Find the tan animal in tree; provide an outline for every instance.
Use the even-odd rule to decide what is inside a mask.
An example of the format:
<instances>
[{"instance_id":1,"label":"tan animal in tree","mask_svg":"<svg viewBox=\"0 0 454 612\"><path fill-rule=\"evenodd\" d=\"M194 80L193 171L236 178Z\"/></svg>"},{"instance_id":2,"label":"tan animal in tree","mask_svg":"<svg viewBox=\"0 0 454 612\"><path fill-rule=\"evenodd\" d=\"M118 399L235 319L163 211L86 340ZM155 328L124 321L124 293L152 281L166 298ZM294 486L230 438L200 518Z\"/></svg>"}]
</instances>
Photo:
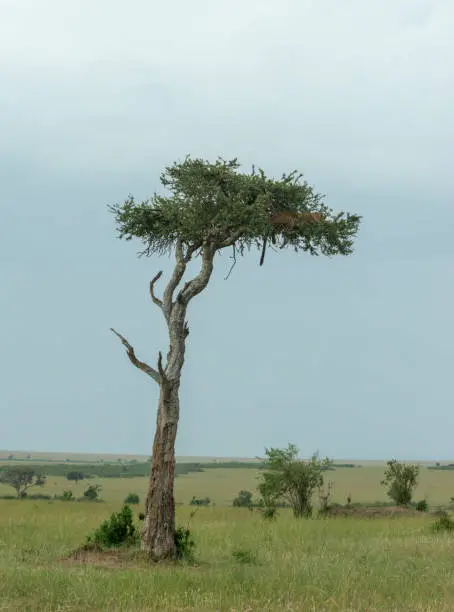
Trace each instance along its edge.
<instances>
[{"instance_id":1,"label":"tan animal in tree","mask_svg":"<svg viewBox=\"0 0 454 612\"><path fill-rule=\"evenodd\" d=\"M284 233L287 231L292 230L305 224L320 222L323 218L322 213L312 212L282 211L270 214L270 223L275 230L275 233ZM268 238L264 238L263 246L260 261L260 266L263 265ZM274 244L274 237L271 238Z\"/></svg>"}]
</instances>

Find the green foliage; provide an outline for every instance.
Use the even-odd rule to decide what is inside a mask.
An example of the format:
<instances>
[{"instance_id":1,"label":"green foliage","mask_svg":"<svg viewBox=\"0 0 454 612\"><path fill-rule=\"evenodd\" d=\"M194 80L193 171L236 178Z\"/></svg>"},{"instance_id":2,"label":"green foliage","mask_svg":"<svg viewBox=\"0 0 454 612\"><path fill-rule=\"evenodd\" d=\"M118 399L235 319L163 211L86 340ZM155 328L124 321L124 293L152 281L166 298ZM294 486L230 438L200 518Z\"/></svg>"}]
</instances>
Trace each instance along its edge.
<instances>
[{"instance_id":1,"label":"green foliage","mask_svg":"<svg viewBox=\"0 0 454 612\"><path fill-rule=\"evenodd\" d=\"M71 471L66 474L66 478L71 481L75 481L76 483L80 480L82 480L87 477L86 476L83 472L79 471Z\"/></svg>"},{"instance_id":2,"label":"green foliage","mask_svg":"<svg viewBox=\"0 0 454 612\"><path fill-rule=\"evenodd\" d=\"M63 495L62 493L61 500L64 501L73 501L74 499L73 492L70 490L64 490Z\"/></svg>"},{"instance_id":3,"label":"green foliage","mask_svg":"<svg viewBox=\"0 0 454 612\"><path fill-rule=\"evenodd\" d=\"M438 517L436 521L432 525L432 530L435 532L452 532L454 529L454 521L446 514Z\"/></svg>"},{"instance_id":4,"label":"green foliage","mask_svg":"<svg viewBox=\"0 0 454 612\"><path fill-rule=\"evenodd\" d=\"M428 469L431 470L441 470L446 471L454 470L454 464L451 464L441 465L438 461L435 466L429 466Z\"/></svg>"},{"instance_id":5,"label":"green foliage","mask_svg":"<svg viewBox=\"0 0 454 612\"><path fill-rule=\"evenodd\" d=\"M419 465L404 464L394 459L387 462L384 480L380 483L389 487L387 493L390 498L398 505L403 506L408 505L411 501L413 492L416 487L419 474Z\"/></svg>"},{"instance_id":6,"label":"green foliage","mask_svg":"<svg viewBox=\"0 0 454 612\"><path fill-rule=\"evenodd\" d=\"M270 213L283 211L300 212L319 212L326 218L322 221L286 231L285 235L274 236L279 246L291 245L295 250L307 251L314 255L349 255L352 251L354 238L358 230L360 216L342 213L335 215L323 202L323 198L295 171L276 180L266 177L262 170L256 171L253 166L251 174L238 172L240 165L236 159L226 161L219 158L215 163L187 156L184 161L166 167L160 178L161 185L167 190L167 195L154 194L150 199L137 203L131 195L122 205L108 206L114 216L120 238L130 239L137 238L145 245L144 255L171 253L179 240L191 255L202 247L203 242L209 242L216 250L235 243L240 254L254 246L261 248L264 237L272 234L273 230L269 220Z\"/></svg>"},{"instance_id":7,"label":"green foliage","mask_svg":"<svg viewBox=\"0 0 454 612\"><path fill-rule=\"evenodd\" d=\"M176 558L183 561L190 562L194 562L194 554L196 545L191 533L189 527L184 527L180 526L176 528L174 535L174 539L176 550Z\"/></svg>"},{"instance_id":8,"label":"green foliage","mask_svg":"<svg viewBox=\"0 0 454 612\"><path fill-rule=\"evenodd\" d=\"M81 462L79 472L83 472L85 479L94 478L123 478L148 477L150 472L150 462L127 463L119 464L118 462L106 463ZM185 475L194 472L203 472L204 468L221 467L228 467L230 466L221 464L181 463L177 463L175 467L175 475ZM54 476L67 477L68 471L68 464L49 461L46 464L45 469L47 476ZM27 464L27 467L37 472L41 470L43 466L38 464ZM0 466L0 474L7 469L11 469L11 465L4 464ZM245 465L241 465L238 467L258 467L250 463ZM75 461L72 465L76 465Z\"/></svg>"},{"instance_id":9,"label":"green foliage","mask_svg":"<svg viewBox=\"0 0 454 612\"><path fill-rule=\"evenodd\" d=\"M105 520L93 534L87 537L86 548L93 548L101 550L105 548L119 547L125 545L132 545L138 542L138 533L134 524L132 509L125 504L119 513L112 513L109 519Z\"/></svg>"},{"instance_id":10,"label":"green foliage","mask_svg":"<svg viewBox=\"0 0 454 612\"><path fill-rule=\"evenodd\" d=\"M209 497L201 498L196 498L194 495L189 505L200 506L208 506L211 504L211 500Z\"/></svg>"},{"instance_id":11,"label":"green foliage","mask_svg":"<svg viewBox=\"0 0 454 612\"><path fill-rule=\"evenodd\" d=\"M263 518L270 521L275 520L276 520L277 516L277 507L274 505L265 505L261 510Z\"/></svg>"},{"instance_id":12,"label":"green foliage","mask_svg":"<svg viewBox=\"0 0 454 612\"><path fill-rule=\"evenodd\" d=\"M248 549L234 549L232 552L232 557L239 563L244 564L253 565L257 564L257 554L252 551Z\"/></svg>"},{"instance_id":13,"label":"green foliage","mask_svg":"<svg viewBox=\"0 0 454 612\"><path fill-rule=\"evenodd\" d=\"M84 498L90 501L95 501L99 499L99 495L102 487L98 484L90 484L86 489L83 494Z\"/></svg>"},{"instance_id":14,"label":"green foliage","mask_svg":"<svg viewBox=\"0 0 454 612\"><path fill-rule=\"evenodd\" d=\"M238 495L233 501L233 506L236 507L246 507L250 508L253 504L252 499L252 492L245 490L241 490Z\"/></svg>"},{"instance_id":15,"label":"green foliage","mask_svg":"<svg viewBox=\"0 0 454 612\"><path fill-rule=\"evenodd\" d=\"M126 504L139 504L140 502L140 498L138 494L136 493L129 493L125 499L124 502Z\"/></svg>"},{"instance_id":16,"label":"green foliage","mask_svg":"<svg viewBox=\"0 0 454 612\"><path fill-rule=\"evenodd\" d=\"M427 500L424 499L419 501L415 504L415 509L420 512L428 512L428 505Z\"/></svg>"},{"instance_id":17,"label":"green foliage","mask_svg":"<svg viewBox=\"0 0 454 612\"><path fill-rule=\"evenodd\" d=\"M298 448L290 443L286 449L280 449L274 448L266 449L266 456L265 469L260 475L261 481L258 488L266 506L275 506L278 500L282 499L288 502L292 508L295 517L309 517L312 513L312 497L316 488L324 486L323 471L330 467L331 463L329 459L320 460L317 454L313 455L309 461L297 460Z\"/></svg>"},{"instance_id":18,"label":"green foliage","mask_svg":"<svg viewBox=\"0 0 454 612\"><path fill-rule=\"evenodd\" d=\"M27 466L14 466L0 471L0 483L8 485L15 489L18 498L22 498L26 496L28 491L31 487L38 486L43 487L46 481L46 476Z\"/></svg>"}]
</instances>

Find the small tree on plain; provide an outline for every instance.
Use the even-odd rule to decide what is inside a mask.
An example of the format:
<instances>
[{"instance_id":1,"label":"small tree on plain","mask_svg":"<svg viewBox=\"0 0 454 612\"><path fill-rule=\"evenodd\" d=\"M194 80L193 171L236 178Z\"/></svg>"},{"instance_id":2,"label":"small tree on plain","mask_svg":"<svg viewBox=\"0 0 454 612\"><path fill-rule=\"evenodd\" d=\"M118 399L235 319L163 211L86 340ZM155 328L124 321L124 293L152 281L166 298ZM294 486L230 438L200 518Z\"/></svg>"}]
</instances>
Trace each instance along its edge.
<instances>
[{"instance_id":1,"label":"small tree on plain","mask_svg":"<svg viewBox=\"0 0 454 612\"><path fill-rule=\"evenodd\" d=\"M402 506L408 505L411 501L414 490L417 485L420 469L418 465L406 464L393 459L387 462L387 467L385 470L385 476L381 484L389 487L388 488L387 494L397 505Z\"/></svg>"},{"instance_id":2,"label":"small tree on plain","mask_svg":"<svg viewBox=\"0 0 454 612\"><path fill-rule=\"evenodd\" d=\"M310 460L306 461L297 459L298 449L294 444L289 444L286 450L274 448L266 449L266 458L263 472L258 476L261 480L258 488L266 506L273 507L278 499L283 499L291 505L295 518L307 517L312 514L312 497L317 488L322 487L324 482L323 471L333 463L327 458L320 460L317 454L313 454Z\"/></svg>"},{"instance_id":3,"label":"small tree on plain","mask_svg":"<svg viewBox=\"0 0 454 612\"><path fill-rule=\"evenodd\" d=\"M92 501L99 499L99 495L102 487L98 484L90 484L84 492L84 497L89 500Z\"/></svg>"},{"instance_id":4,"label":"small tree on plain","mask_svg":"<svg viewBox=\"0 0 454 612\"><path fill-rule=\"evenodd\" d=\"M36 472L31 468L24 466L17 466L0 472L0 483L12 486L16 491L18 499L26 496L29 489L35 486L43 487L46 481L46 476Z\"/></svg>"},{"instance_id":5,"label":"small tree on plain","mask_svg":"<svg viewBox=\"0 0 454 612\"><path fill-rule=\"evenodd\" d=\"M252 499L253 495L252 492L245 490L241 490L238 495L233 501L233 506L236 507L248 507L248 508L252 507Z\"/></svg>"},{"instance_id":6,"label":"small tree on plain","mask_svg":"<svg viewBox=\"0 0 454 612\"><path fill-rule=\"evenodd\" d=\"M213 273L215 256L226 248L232 248L233 266L239 256L254 248L260 248L263 263L267 242L284 249L288 247L314 255L351 255L360 220L358 215L343 212L336 214L324 204L323 197L304 181L301 174L293 172L278 179L268 178L263 171L253 168L250 174L238 172L240 165L236 159L229 161L219 159L214 163L189 157L166 168L160 179L167 195L155 195L149 200L137 203L131 195L122 205L111 206L120 238L141 240L145 247L141 255L175 254L175 266L161 298L156 295L155 286L162 275L162 270L154 276L149 287L151 301L162 313L168 329L169 347L165 364L162 353L158 353L157 367L153 367L137 358L133 347L125 337L112 328L126 349L129 360L158 384L160 390L142 537L142 548L156 561L176 556L174 483L175 471L175 443L180 413L179 393L189 327L186 316L189 304L207 287ZM190 263L196 260L200 261L200 271L180 287Z\"/></svg>"},{"instance_id":7,"label":"small tree on plain","mask_svg":"<svg viewBox=\"0 0 454 612\"><path fill-rule=\"evenodd\" d=\"M85 478L85 474L83 472L77 471L71 471L67 473L66 478L70 481L75 481L77 485L79 480L83 480Z\"/></svg>"},{"instance_id":8,"label":"small tree on plain","mask_svg":"<svg viewBox=\"0 0 454 612\"><path fill-rule=\"evenodd\" d=\"M140 502L140 498L138 494L136 493L129 493L126 497L124 501L124 504L139 504Z\"/></svg>"}]
</instances>

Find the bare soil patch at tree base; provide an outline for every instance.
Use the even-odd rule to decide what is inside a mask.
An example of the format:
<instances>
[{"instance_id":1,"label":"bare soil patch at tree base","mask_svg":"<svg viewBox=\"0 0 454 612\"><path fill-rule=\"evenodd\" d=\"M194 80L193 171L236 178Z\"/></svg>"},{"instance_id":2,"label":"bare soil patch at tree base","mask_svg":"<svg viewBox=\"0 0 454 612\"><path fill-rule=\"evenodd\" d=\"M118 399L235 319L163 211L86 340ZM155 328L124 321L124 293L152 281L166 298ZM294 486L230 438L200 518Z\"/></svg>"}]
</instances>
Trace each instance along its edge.
<instances>
[{"instance_id":1,"label":"bare soil patch at tree base","mask_svg":"<svg viewBox=\"0 0 454 612\"><path fill-rule=\"evenodd\" d=\"M165 561L153 562L145 552L139 549L131 548L127 549L93 550L82 548L74 550L70 555L60 558L59 561L63 566L77 566L90 565L104 568L119 569L131 569L148 571L154 567L174 567L182 564L177 561ZM201 565L198 563L191 563L192 569L196 569Z\"/></svg>"},{"instance_id":2,"label":"bare soil patch at tree base","mask_svg":"<svg viewBox=\"0 0 454 612\"><path fill-rule=\"evenodd\" d=\"M153 564L145 552L135 549L115 549L100 551L81 548L74 551L69 555L58 560L65 566L82 565L92 565L106 568L129 569L149 569Z\"/></svg>"}]
</instances>

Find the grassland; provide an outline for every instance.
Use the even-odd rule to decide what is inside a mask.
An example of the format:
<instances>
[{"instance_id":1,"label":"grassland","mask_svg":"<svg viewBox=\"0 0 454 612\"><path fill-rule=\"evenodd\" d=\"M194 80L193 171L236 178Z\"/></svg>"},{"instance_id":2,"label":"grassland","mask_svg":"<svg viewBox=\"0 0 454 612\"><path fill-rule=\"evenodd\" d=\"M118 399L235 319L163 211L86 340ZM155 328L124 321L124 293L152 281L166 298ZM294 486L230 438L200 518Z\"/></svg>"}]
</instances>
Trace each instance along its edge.
<instances>
[{"instance_id":1,"label":"grassland","mask_svg":"<svg viewBox=\"0 0 454 612\"><path fill-rule=\"evenodd\" d=\"M176 501L187 505L193 497L210 497L217 506L230 506L234 498L242 488L254 491L257 485L258 470L238 468L218 468L179 476L176 480L175 489ZM384 471L383 466L356 468L337 468L334 472L326 472L326 478L334 481L334 502L345 503L347 495L351 494L354 502L367 503L377 501L387 501L386 490L380 484ZM454 496L454 471L430 470L422 467L419 483L415 493L415 499L426 498L430 504L435 506L447 504L451 496ZM120 503L129 492L138 493L142 499L145 494L147 485L147 478L94 478L88 482L102 484L102 497L109 502ZM64 477L50 476L44 489L36 489L36 491L52 495L59 495L66 489L71 489L75 495L81 495L88 481L82 481L77 484L67 481ZM0 495L15 493L11 488L0 484ZM75 469L72 464L67 470Z\"/></svg>"},{"instance_id":2,"label":"grassland","mask_svg":"<svg viewBox=\"0 0 454 612\"><path fill-rule=\"evenodd\" d=\"M179 524L187 524L191 510L187 505L192 497L210 497L217 505L213 508L200 508L190 522L197 544L197 565L146 567L140 559L84 564L64 560L111 512L118 511L127 492L137 492L143 500L147 479L94 479L102 484L104 503L68 503L57 501L0 501L0 610L87 610L216 610L243 611L282 610L445 611L454 609L454 536L434 535L429 528L433 518L426 515L388 519L354 519L350 518L295 520L288 511L282 511L275 523L266 523L258 513L229 507L233 498L241 488L253 490L257 483L255 470L222 468L177 477L176 485L177 510ZM339 469L326 475L335 482L335 499L343 503L348 492L358 502L386 501L386 494L380 484L384 468L376 466L353 469ZM431 505L446 504L454 492L454 473L423 469L415 499L427 496ZM50 477L42 493L55 494L69 488L79 496L86 485ZM233 554L238 550L246 552L250 562L242 563ZM2 485L0 495L13 491Z\"/></svg>"}]
</instances>

